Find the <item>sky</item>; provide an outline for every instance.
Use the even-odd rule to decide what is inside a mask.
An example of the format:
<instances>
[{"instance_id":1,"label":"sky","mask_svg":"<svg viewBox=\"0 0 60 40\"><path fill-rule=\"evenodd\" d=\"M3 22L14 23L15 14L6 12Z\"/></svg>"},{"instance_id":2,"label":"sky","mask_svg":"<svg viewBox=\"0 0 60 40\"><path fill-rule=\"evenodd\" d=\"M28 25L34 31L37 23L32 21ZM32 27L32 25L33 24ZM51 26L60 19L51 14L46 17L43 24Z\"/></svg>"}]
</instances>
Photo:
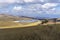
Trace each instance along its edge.
<instances>
[{"instance_id":1,"label":"sky","mask_svg":"<svg viewBox=\"0 0 60 40\"><path fill-rule=\"evenodd\" d=\"M45 17L50 18L48 17L52 18L56 18L59 17L60 19L60 0L0 0L0 13L6 13L14 15L23 16L35 17L40 18L41 17Z\"/></svg>"}]
</instances>

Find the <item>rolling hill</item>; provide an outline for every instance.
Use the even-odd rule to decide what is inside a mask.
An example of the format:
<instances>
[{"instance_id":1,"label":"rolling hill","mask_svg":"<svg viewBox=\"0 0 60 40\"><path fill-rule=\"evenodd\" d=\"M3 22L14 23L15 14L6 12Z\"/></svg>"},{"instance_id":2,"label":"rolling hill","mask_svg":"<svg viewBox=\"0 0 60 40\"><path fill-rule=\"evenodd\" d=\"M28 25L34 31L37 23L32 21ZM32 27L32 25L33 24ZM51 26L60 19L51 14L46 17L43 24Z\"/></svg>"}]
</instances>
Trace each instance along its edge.
<instances>
[{"instance_id":1,"label":"rolling hill","mask_svg":"<svg viewBox=\"0 0 60 40\"><path fill-rule=\"evenodd\" d=\"M30 19L34 20L32 18L24 17L15 16L6 14L0 14L0 29L3 28L10 28L23 27L34 26L40 24L40 21L37 20L36 22L16 22L14 21L23 20L32 20Z\"/></svg>"},{"instance_id":2,"label":"rolling hill","mask_svg":"<svg viewBox=\"0 0 60 40\"><path fill-rule=\"evenodd\" d=\"M0 21L12 21L23 20L27 20L32 18L30 18L22 17L10 15L8 14L0 14Z\"/></svg>"}]
</instances>

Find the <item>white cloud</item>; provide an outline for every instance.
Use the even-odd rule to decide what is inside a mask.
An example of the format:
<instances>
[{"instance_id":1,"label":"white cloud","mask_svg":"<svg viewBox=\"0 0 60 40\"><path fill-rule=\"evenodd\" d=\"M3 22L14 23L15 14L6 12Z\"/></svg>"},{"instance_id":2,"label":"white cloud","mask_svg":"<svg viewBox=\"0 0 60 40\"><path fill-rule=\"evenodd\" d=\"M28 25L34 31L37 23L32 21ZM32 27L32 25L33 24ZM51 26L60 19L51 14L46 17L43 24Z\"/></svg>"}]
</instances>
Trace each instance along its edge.
<instances>
[{"instance_id":1,"label":"white cloud","mask_svg":"<svg viewBox=\"0 0 60 40\"><path fill-rule=\"evenodd\" d=\"M17 1L15 0L6 0L6 2L11 3L13 3Z\"/></svg>"},{"instance_id":2,"label":"white cloud","mask_svg":"<svg viewBox=\"0 0 60 40\"><path fill-rule=\"evenodd\" d=\"M0 0L0 3L16 3L14 2L19 3L29 2L33 2L35 0Z\"/></svg>"},{"instance_id":3,"label":"white cloud","mask_svg":"<svg viewBox=\"0 0 60 40\"><path fill-rule=\"evenodd\" d=\"M31 9L34 10L32 9L38 10L39 9L40 11L41 5L42 4L32 4L25 7L29 8L27 9Z\"/></svg>"},{"instance_id":4,"label":"white cloud","mask_svg":"<svg viewBox=\"0 0 60 40\"><path fill-rule=\"evenodd\" d=\"M44 2L44 0L39 0L42 2Z\"/></svg>"},{"instance_id":5,"label":"white cloud","mask_svg":"<svg viewBox=\"0 0 60 40\"><path fill-rule=\"evenodd\" d=\"M21 3L21 2L24 3L24 2L54 2L52 0L0 0L0 3L8 2L7 3L14 3L14 2ZM58 0L57 0L58 1ZM22 1L23 1L23 2Z\"/></svg>"},{"instance_id":6,"label":"white cloud","mask_svg":"<svg viewBox=\"0 0 60 40\"><path fill-rule=\"evenodd\" d=\"M17 0L0 0L0 3L13 3L19 1Z\"/></svg>"},{"instance_id":7,"label":"white cloud","mask_svg":"<svg viewBox=\"0 0 60 40\"><path fill-rule=\"evenodd\" d=\"M54 7L58 5L57 3L47 3L43 5L42 4L42 8L48 9L49 8Z\"/></svg>"},{"instance_id":8,"label":"white cloud","mask_svg":"<svg viewBox=\"0 0 60 40\"><path fill-rule=\"evenodd\" d=\"M12 9L16 11L21 11L22 9L22 7L20 6L16 6Z\"/></svg>"},{"instance_id":9,"label":"white cloud","mask_svg":"<svg viewBox=\"0 0 60 40\"><path fill-rule=\"evenodd\" d=\"M35 0L24 0L24 2L33 2Z\"/></svg>"}]
</instances>

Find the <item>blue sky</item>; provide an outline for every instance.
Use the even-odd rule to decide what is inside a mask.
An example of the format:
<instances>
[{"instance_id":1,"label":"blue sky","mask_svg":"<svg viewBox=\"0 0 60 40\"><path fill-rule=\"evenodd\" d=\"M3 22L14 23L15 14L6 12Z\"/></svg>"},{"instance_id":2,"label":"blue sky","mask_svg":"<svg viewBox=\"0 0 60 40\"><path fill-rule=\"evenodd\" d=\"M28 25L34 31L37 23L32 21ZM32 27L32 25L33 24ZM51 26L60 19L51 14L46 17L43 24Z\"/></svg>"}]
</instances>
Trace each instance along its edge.
<instances>
[{"instance_id":1,"label":"blue sky","mask_svg":"<svg viewBox=\"0 0 60 40\"><path fill-rule=\"evenodd\" d=\"M0 13L6 13L15 15L24 16L35 17L39 17L37 18L41 17L45 17L49 18L47 17L53 18L60 17L60 0L0 0Z\"/></svg>"}]
</instances>

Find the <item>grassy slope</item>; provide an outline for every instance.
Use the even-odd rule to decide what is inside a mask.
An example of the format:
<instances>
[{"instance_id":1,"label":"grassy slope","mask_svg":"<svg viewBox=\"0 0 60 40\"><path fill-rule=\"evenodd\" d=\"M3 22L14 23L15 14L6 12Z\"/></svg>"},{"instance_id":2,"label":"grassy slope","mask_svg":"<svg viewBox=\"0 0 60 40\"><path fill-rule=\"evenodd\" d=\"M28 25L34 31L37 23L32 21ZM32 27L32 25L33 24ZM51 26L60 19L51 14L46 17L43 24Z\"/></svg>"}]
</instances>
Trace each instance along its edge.
<instances>
[{"instance_id":1,"label":"grassy slope","mask_svg":"<svg viewBox=\"0 0 60 40\"><path fill-rule=\"evenodd\" d=\"M45 25L40 25L32 27L21 28L17 28L5 29L0 29L0 40L60 40L60 25L58 24L56 25L47 25L43 26Z\"/></svg>"},{"instance_id":2,"label":"grassy slope","mask_svg":"<svg viewBox=\"0 0 60 40\"><path fill-rule=\"evenodd\" d=\"M29 26L33 26L39 24L40 22L28 23L18 23L12 21L21 20L28 20L32 18L28 18L15 16L4 14L0 14L0 29L3 28L16 27L20 27Z\"/></svg>"},{"instance_id":3,"label":"grassy slope","mask_svg":"<svg viewBox=\"0 0 60 40\"><path fill-rule=\"evenodd\" d=\"M11 21L22 20L27 20L32 18L28 18L22 17L14 16L6 14L0 14L0 21Z\"/></svg>"},{"instance_id":4,"label":"grassy slope","mask_svg":"<svg viewBox=\"0 0 60 40\"><path fill-rule=\"evenodd\" d=\"M18 23L10 21L5 22L7 21L0 21L0 29L10 28L14 28L23 27L34 26L38 25L39 23L40 25L40 21L29 23Z\"/></svg>"},{"instance_id":5,"label":"grassy slope","mask_svg":"<svg viewBox=\"0 0 60 40\"><path fill-rule=\"evenodd\" d=\"M0 27L8 27L15 26L22 25L20 23L16 23L11 21L0 21Z\"/></svg>"},{"instance_id":6,"label":"grassy slope","mask_svg":"<svg viewBox=\"0 0 60 40\"><path fill-rule=\"evenodd\" d=\"M4 29L0 29L0 40L60 40L60 25L58 24L56 25L41 25L30 27L29 26L24 28L16 28ZM10 21L20 20L25 19L23 20L28 20L30 18L25 18L27 19L18 17L9 16L5 15L7 16L3 15L5 16L1 15L0 16L0 28L2 26L6 27L4 26L11 27L12 24L14 27L18 25L19 24L20 26L20 23L14 23ZM9 21L11 22L6 22ZM31 25L30 23L29 25ZM22 27L21 25L20 27ZM32 22L32 24L33 24L33 23Z\"/></svg>"}]
</instances>

